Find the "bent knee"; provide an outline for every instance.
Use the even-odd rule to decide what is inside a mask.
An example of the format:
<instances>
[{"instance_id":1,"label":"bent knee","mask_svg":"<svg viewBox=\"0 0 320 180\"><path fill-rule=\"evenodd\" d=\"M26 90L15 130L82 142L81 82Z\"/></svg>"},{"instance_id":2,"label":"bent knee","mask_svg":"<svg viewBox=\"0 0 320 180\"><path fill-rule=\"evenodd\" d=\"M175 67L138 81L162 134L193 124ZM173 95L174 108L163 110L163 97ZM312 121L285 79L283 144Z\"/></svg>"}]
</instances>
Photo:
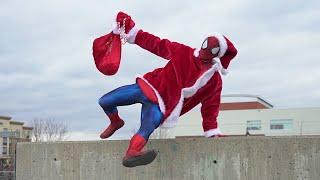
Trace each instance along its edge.
<instances>
[{"instance_id":1,"label":"bent knee","mask_svg":"<svg viewBox=\"0 0 320 180\"><path fill-rule=\"evenodd\" d=\"M109 98L109 97L105 95L101 97L98 102L101 107L107 107L111 106L112 102L111 98Z\"/></svg>"}]
</instances>

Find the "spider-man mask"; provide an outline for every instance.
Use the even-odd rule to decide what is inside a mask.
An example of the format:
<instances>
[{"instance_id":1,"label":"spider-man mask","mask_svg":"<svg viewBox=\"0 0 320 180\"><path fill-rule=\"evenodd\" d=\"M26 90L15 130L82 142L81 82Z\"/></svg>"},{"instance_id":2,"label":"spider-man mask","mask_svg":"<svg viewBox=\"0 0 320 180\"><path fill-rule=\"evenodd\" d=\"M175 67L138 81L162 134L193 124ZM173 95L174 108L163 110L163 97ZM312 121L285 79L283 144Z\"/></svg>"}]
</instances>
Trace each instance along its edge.
<instances>
[{"instance_id":1,"label":"spider-man mask","mask_svg":"<svg viewBox=\"0 0 320 180\"><path fill-rule=\"evenodd\" d=\"M199 58L207 61L211 61L213 58L217 57L220 49L219 42L219 41L216 37L212 36L210 36L206 38L202 44L202 46L199 52Z\"/></svg>"}]
</instances>

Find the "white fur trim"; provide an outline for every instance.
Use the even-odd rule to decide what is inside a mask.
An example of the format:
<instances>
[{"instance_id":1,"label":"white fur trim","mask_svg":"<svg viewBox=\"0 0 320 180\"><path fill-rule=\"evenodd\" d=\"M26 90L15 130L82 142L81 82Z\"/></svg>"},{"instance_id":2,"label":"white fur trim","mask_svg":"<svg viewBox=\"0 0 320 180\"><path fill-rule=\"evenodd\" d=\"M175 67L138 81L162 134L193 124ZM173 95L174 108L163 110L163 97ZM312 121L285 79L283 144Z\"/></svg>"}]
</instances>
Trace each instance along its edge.
<instances>
[{"instance_id":1,"label":"white fur trim","mask_svg":"<svg viewBox=\"0 0 320 180\"><path fill-rule=\"evenodd\" d=\"M220 71L222 75L226 75L230 72L226 69L222 68L221 71Z\"/></svg>"},{"instance_id":2,"label":"white fur trim","mask_svg":"<svg viewBox=\"0 0 320 180\"><path fill-rule=\"evenodd\" d=\"M218 70L222 75L226 75L230 72L226 69L224 69L219 58L213 58L213 61L217 64L218 68Z\"/></svg>"},{"instance_id":3,"label":"white fur trim","mask_svg":"<svg viewBox=\"0 0 320 180\"><path fill-rule=\"evenodd\" d=\"M218 33L215 33L211 36L215 36L218 39L220 48L220 50L218 54L218 57L221 58L226 52L228 48L226 39L225 39L223 35ZM200 56L199 55L199 53L200 49L198 48L197 48L194 50L194 54L192 54L196 57Z\"/></svg>"},{"instance_id":4,"label":"white fur trim","mask_svg":"<svg viewBox=\"0 0 320 180\"><path fill-rule=\"evenodd\" d=\"M160 110L164 115L166 110L164 102L162 98L156 89L142 76L140 75L136 76L139 78L149 85L149 88L150 86L156 95L159 105Z\"/></svg>"},{"instance_id":5,"label":"white fur trim","mask_svg":"<svg viewBox=\"0 0 320 180\"><path fill-rule=\"evenodd\" d=\"M215 36L219 41L220 50L218 54L218 57L221 58L226 52L228 48L226 39L225 39L223 35L219 33L214 33L213 36Z\"/></svg>"},{"instance_id":6,"label":"white fur trim","mask_svg":"<svg viewBox=\"0 0 320 180\"><path fill-rule=\"evenodd\" d=\"M222 133L219 128L215 128L217 129L211 129L207 131L204 132L204 136L206 137L210 137L214 135L222 135Z\"/></svg>"},{"instance_id":7,"label":"white fur trim","mask_svg":"<svg viewBox=\"0 0 320 180\"><path fill-rule=\"evenodd\" d=\"M123 33L125 34L124 35L125 41L131 44L134 44L135 40L137 34L140 29L135 28L135 25L128 33L128 34ZM114 22L112 24L112 32L115 34L119 34L117 35L121 34L121 30L118 26L117 20L117 16L120 11L118 10L115 11L115 15Z\"/></svg>"},{"instance_id":8,"label":"white fur trim","mask_svg":"<svg viewBox=\"0 0 320 180\"><path fill-rule=\"evenodd\" d=\"M179 101L176 106L168 117L164 121L161 127L167 128L174 127L177 123L177 121L180 115L182 108L185 97L186 98L192 97L197 91L205 85L206 85L216 71L219 71L221 67L216 63L216 64L212 66L212 67L199 77L193 86L187 88L183 88L181 91L181 93Z\"/></svg>"},{"instance_id":9,"label":"white fur trim","mask_svg":"<svg viewBox=\"0 0 320 180\"><path fill-rule=\"evenodd\" d=\"M193 55L196 57L200 56L199 55L199 53L200 49L198 48L197 47L194 51Z\"/></svg>"},{"instance_id":10,"label":"white fur trim","mask_svg":"<svg viewBox=\"0 0 320 180\"><path fill-rule=\"evenodd\" d=\"M219 33L215 33L211 36L215 36L219 41L220 51L219 50L218 56L219 58L214 58L214 60L217 64L218 63L219 68L219 72L223 75L227 75L229 72L228 70L223 68L220 61L219 57L220 58L225 54L228 48L226 39L225 39L223 35ZM198 48L197 47L194 51L193 55L198 58L199 54L200 49Z\"/></svg>"},{"instance_id":11,"label":"white fur trim","mask_svg":"<svg viewBox=\"0 0 320 180\"><path fill-rule=\"evenodd\" d=\"M135 27L133 27L129 32L127 35L127 42L131 44L134 44L135 42L136 36L140 29L139 29Z\"/></svg>"}]
</instances>

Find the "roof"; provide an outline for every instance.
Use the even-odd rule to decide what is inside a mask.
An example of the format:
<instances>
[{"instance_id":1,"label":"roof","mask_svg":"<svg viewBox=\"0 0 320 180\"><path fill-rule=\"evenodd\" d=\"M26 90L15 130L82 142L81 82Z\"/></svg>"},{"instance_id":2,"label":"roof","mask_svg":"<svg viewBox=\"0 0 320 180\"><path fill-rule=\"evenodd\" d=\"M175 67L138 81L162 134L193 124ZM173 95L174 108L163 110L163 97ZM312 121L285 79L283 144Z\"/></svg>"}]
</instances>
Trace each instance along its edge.
<instances>
[{"instance_id":1,"label":"roof","mask_svg":"<svg viewBox=\"0 0 320 180\"><path fill-rule=\"evenodd\" d=\"M33 130L33 127L31 127L23 126L22 128L26 130Z\"/></svg>"},{"instance_id":2,"label":"roof","mask_svg":"<svg viewBox=\"0 0 320 180\"><path fill-rule=\"evenodd\" d=\"M25 122L12 121L10 121L10 124L23 125L24 123Z\"/></svg>"},{"instance_id":3,"label":"roof","mask_svg":"<svg viewBox=\"0 0 320 180\"><path fill-rule=\"evenodd\" d=\"M13 118L6 116L0 116L0 119L7 120L11 120Z\"/></svg>"},{"instance_id":4,"label":"roof","mask_svg":"<svg viewBox=\"0 0 320 180\"><path fill-rule=\"evenodd\" d=\"M274 106L259 96L255 95L243 94L230 94L228 95L222 95L223 101L222 99L223 102L221 103L220 110L236 110L255 109L270 109ZM229 98L229 101L226 101L227 98ZM230 100L231 98L231 102Z\"/></svg>"},{"instance_id":5,"label":"roof","mask_svg":"<svg viewBox=\"0 0 320 180\"><path fill-rule=\"evenodd\" d=\"M240 110L257 109L271 109L258 102L236 102L234 103L221 103L220 108L220 110Z\"/></svg>"},{"instance_id":6,"label":"roof","mask_svg":"<svg viewBox=\"0 0 320 180\"><path fill-rule=\"evenodd\" d=\"M24 125L24 122L14 121L10 120L13 118L6 116L0 116L0 119L7 120L11 121L9 122L10 124L19 125ZM33 127L30 127L24 126L21 128L28 130L33 130ZM0 124L2 124L1 122Z\"/></svg>"}]
</instances>

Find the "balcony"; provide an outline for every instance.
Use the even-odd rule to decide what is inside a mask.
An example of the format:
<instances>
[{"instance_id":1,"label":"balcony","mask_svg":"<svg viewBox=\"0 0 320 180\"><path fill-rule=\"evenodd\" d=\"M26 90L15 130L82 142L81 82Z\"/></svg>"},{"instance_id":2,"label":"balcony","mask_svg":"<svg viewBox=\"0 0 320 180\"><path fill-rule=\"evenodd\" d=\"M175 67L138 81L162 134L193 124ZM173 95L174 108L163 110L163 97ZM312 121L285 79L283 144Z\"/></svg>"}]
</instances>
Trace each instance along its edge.
<instances>
[{"instance_id":1,"label":"balcony","mask_svg":"<svg viewBox=\"0 0 320 180\"><path fill-rule=\"evenodd\" d=\"M0 137L20 137L20 132L12 131L0 131Z\"/></svg>"}]
</instances>

